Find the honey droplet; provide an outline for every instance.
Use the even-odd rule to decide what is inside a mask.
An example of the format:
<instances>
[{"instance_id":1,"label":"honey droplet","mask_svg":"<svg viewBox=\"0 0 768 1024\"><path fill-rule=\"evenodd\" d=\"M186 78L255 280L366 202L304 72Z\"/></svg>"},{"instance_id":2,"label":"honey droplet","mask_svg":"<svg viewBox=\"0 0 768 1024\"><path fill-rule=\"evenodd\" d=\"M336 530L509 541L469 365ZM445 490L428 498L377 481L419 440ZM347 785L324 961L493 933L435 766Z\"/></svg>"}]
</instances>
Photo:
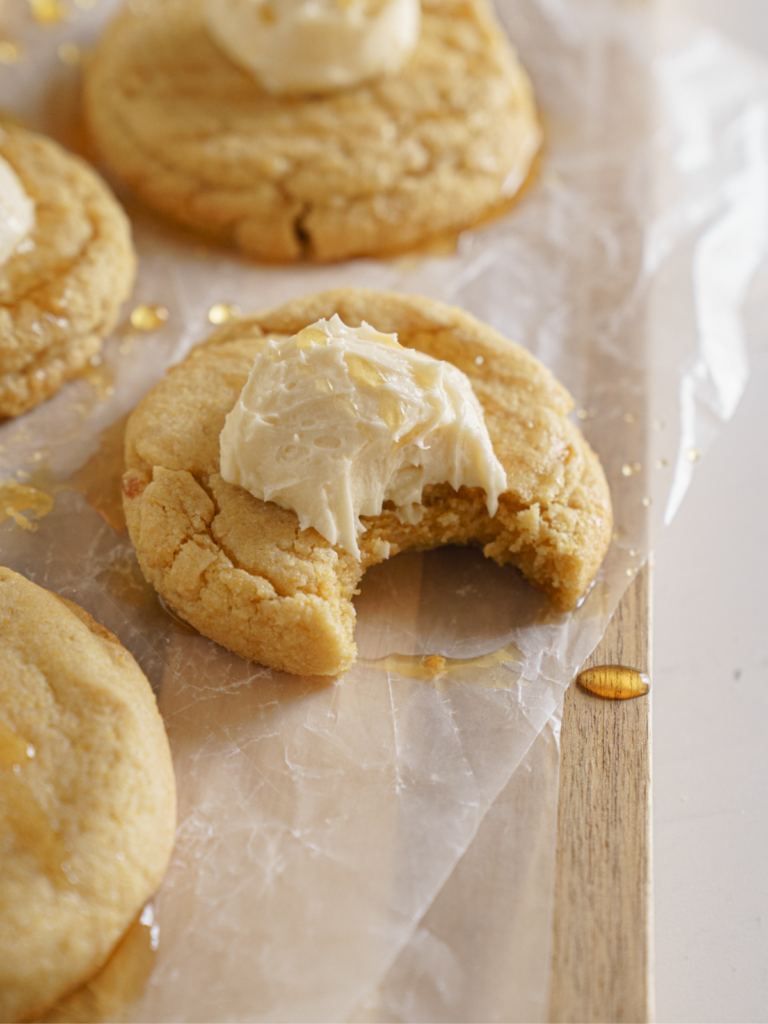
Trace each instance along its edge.
<instances>
[{"instance_id":1,"label":"honey droplet","mask_svg":"<svg viewBox=\"0 0 768 1024\"><path fill-rule=\"evenodd\" d=\"M72 474L67 483L68 487L81 493L89 504L116 530L125 530L125 520L123 511L121 482L124 469L124 440L127 415L103 430L99 439L99 447L86 463Z\"/></svg>"},{"instance_id":2,"label":"honey droplet","mask_svg":"<svg viewBox=\"0 0 768 1024\"><path fill-rule=\"evenodd\" d=\"M23 530L34 531L38 529L36 521L46 515L52 510L54 502L52 497L36 488L25 485L13 480L8 480L0 483L0 523L12 518ZM31 513L30 518L21 514L25 512Z\"/></svg>"},{"instance_id":3,"label":"honey droplet","mask_svg":"<svg viewBox=\"0 0 768 1024\"><path fill-rule=\"evenodd\" d=\"M75 44L71 42L64 42L58 48L58 55L61 62L69 66L77 66L81 63L82 57L82 53L79 47Z\"/></svg>"},{"instance_id":4,"label":"honey droplet","mask_svg":"<svg viewBox=\"0 0 768 1024\"><path fill-rule=\"evenodd\" d=\"M394 672L406 678L414 679L433 684L440 690L445 690L452 680L498 689L508 689L514 679L505 669L505 665L522 662L522 655L517 645L511 643L496 651L469 659L454 659L437 654L429 655L409 655L393 654L377 659L360 659L359 663L371 669ZM478 674L477 669L487 670Z\"/></svg>"},{"instance_id":5,"label":"honey droplet","mask_svg":"<svg viewBox=\"0 0 768 1024\"><path fill-rule=\"evenodd\" d=\"M169 317L169 312L165 307L159 306L141 305L134 308L130 316L131 325L137 330L145 332L150 332L158 329L166 323Z\"/></svg>"},{"instance_id":6,"label":"honey droplet","mask_svg":"<svg viewBox=\"0 0 768 1024\"><path fill-rule=\"evenodd\" d=\"M695 447L690 447L686 452L686 458L689 462L694 463L698 462L701 458L701 453L699 449Z\"/></svg>"},{"instance_id":7,"label":"honey droplet","mask_svg":"<svg viewBox=\"0 0 768 1024\"><path fill-rule=\"evenodd\" d=\"M66 4L61 0L29 0L32 14L35 20L40 24L58 24L65 20L68 13Z\"/></svg>"},{"instance_id":8,"label":"honey droplet","mask_svg":"<svg viewBox=\"0 0 768 1024\"><path fill-rule=\"evenodd\" d=\"M208 319L211 324L216 325L221 325L240 315L240 311L239 307L233 304L223 303L217 303L208 310Z\"/></svg>"},{"instance_id":9,"label":"honey droplet","mask_svg":"<svg viewBox=\"0 0 768 1024\"><path fill-rule=\"evenodd\" d=\"M347 352L343 357L347 365L350 378L357 384L364 387L377 388L386 382L385 378L372 363L355 353Z\"/></svg>"},{"instance_id":10,"label":"honey droplet","mask_svg":"<svg viewBox=\"0 0 768 1024\"><path fill-rule=\"evenodd\" d=\"M621 472L624 477L630 477L640 472L642 468L640 462L633 462L631 463L625 463L622 467Z\"/></svg>"},{"instance_id":11,"label":"honey droplet","mask_svg":"<svg viewBox=\"0 0 768 1024\"><path fill-rule=\"evenodd\" d=\"M650 679L648 675L633 669L622 666L605 666L592 667L577 675L577 683L583 688L596 695L606 699L619 700L630 699L647 694L650 688Z\"/></svg>"},{"instance_id":12,"label":"honey droplet","mask_svg":"<svg viewBox=\"0 0 768 1024\"><path fill-rule=\"evenodd\" d=\"M8 40L0 40L0 64L9 65L15 64L22 58L23 52L19 44Z\"/></svg>"}]
</instances>

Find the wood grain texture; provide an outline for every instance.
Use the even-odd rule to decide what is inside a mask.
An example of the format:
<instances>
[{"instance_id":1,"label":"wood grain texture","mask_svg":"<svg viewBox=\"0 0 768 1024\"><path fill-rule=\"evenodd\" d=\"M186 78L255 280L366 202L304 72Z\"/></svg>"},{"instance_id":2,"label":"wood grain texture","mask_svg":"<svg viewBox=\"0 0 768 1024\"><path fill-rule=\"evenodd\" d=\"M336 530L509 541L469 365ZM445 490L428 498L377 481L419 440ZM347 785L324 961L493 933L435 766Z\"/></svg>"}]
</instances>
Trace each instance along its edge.
<instances>
[{"instance_id":1,"label":"wood grain texture","mask_svg":"<svg viewBox=\"0 0 768 1024\"><path fill-rule=\"evenodd\" d=\"M565 696L561 744L552 977L549 1010L549 1022L646 1022L653 1018L651 878L650 694L627 701L606 700L581 689L573 680ZM584 667L615 663L650 673L650 576L647 567L640 572L622 600L601 643Z\"/></svg>"}]
</instances>

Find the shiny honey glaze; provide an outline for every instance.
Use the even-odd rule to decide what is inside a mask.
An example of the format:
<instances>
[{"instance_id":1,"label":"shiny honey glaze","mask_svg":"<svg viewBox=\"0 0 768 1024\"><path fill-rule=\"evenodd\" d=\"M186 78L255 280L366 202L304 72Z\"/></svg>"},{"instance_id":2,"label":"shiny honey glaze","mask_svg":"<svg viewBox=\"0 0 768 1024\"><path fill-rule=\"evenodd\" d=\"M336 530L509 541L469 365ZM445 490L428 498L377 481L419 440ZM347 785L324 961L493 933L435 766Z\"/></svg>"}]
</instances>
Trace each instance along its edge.
<instances>
[{"instance_id":1,"label":"shiny honey glaze","mask_svg":"<svg viewBox=\"0 0 768 1024\"><path fill-rule=\"evenodd\" d=\"M52 495L45 490L12 479L0 483L0 524L8 519L13 519L17 525L26 530L33 531L37 529L37 520L50 512L54 503Z\"/></svg>"},{"instance_id":2,"label":"shiny honey glaze","mask_svg":"<svg viewBox=\"0 0 768 1024\"><path fill-rule=\"evenodd\" d=\"M107 592L120 601L141 612L143 624L155 628L169 630L187 635L198 635L195 629L166 608L152 585L146 581L137 562L132 557L124 556L114 560L107 569L98 574L97 580L105 585Z\"/></svg>"},{"instance_id":3,"label":"shiny honey glaze","mask_svg":"<svg viewBox=\"0 0 768 1024\"><path fill-rule=\"evenodd\" d=\"M577 676L577 683L586 690L606 699L617 700L624 700L646 695L650 688L650 677L646 674L624 666L606 665L591 668L584 671Z\"/></svg>"},{"instance_id":4,"label":"shiny honey glaze","mask_svg":"<svg viewBox=\"0 0 768 1024\"><path fill-rule=\"evenodd\" d=\"M477 669L498 669L505 664L522 662L523 656L516 644L510 643L496 651L473 658L463 659L447 658L440 655L412 655L392 654L376 659L358 658L359 665L376 670L394 672L406 678L427 682L442 690L451 682L466 682L497 689L508 689L515 679L507 672L488 672L473 680L458 679L457 673Z\"/></svg>"},{"instance_id":5,"label":"shiny honey glaze","mask_svg":"<svg viewBox=\"0 0 768 1024\"><path fill-rule=\"evenodd\" d=\"M36 530L38 520L53 510L55 496L61 492L74 490L82 494L90 505L101 514L110 526L119 531L126 529L122 505L121 481L124 470L124 438L127 415L102 431L98 450L67 479L57 479L45 464L45 452L35 453L38 466L25 480L12 479L0 482L0 523L12 518L22 529Z\"/></svg>"}]
</instances>

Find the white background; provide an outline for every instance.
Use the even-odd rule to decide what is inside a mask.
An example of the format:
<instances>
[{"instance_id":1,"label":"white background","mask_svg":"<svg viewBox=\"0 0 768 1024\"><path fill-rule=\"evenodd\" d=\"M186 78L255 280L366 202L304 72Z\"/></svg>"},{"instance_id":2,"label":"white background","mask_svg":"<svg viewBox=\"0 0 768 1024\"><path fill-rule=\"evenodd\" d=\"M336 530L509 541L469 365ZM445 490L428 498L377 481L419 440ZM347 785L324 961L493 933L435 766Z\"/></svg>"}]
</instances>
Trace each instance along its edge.
<instances>
[{"instance_id":1,"label":"white background","mask_svg":"<svg viewBox=\"0 0 768 1024\"><path fill-rule=\"evenodd\" d=\"M657 1021L768 1021L768 640L768 323L751 323L754 357L748 390L733 419L699 467L678 516L658 542L655 561L653 744ZM704 19L768 61L768 0L665 0L669 5ZM768 295L768 279L755 284L764 297Z\"/></svg>"}]
</instances>

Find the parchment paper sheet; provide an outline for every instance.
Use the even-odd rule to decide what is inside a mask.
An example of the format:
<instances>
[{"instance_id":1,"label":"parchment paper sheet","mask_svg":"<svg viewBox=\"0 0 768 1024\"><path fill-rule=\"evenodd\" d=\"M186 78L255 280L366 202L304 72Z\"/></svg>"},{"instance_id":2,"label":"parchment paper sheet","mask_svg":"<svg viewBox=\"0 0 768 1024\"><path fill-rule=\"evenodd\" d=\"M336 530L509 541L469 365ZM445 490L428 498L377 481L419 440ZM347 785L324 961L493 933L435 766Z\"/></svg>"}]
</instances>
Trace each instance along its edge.
<instances>
[{"instance_id":1,"label":"parchment paper sheet","mask_svg":"<svg viewBox=\"0 0 768 1024\"><path fill-rule=\"evenodd\" d=\"M402 555L367 575L358 605L361 663L336 684L283 676L233 657L125 587L135 564L128 536L110 524L67 482L34 533L9 520L0 527L0 561L81 603L122 638L154 684L169 732L179 784L179 837L167 879L155 902L161 934L156 968L131 1020L535 1020L544 1017L548 972L559 718L564 688L597 643L625 587L648 555L649 510L677 508L700 450L733 412L749 372L741 322L751 279L764 262L768 91L761 73L714 36L683 31L666 50L659 41L656 5L615 0L499 0L499 10L534 80L548 140L538 176L510 216L460 238L456 253L312 268L259 268L184 236L130 205L141 264L133 304L162 304L171 313L166 325L149 335L120 331L106 346L104 367L32 413L0 428L0 476L24 481L36 468L64 481L98 449L101 431L124 415L156 379L210 331L206 313L215 302L236 302L245 312L339 283L423 293L465 307L534 351L573 392L583 429L603 460L615 503L616 539L586 603L570 617L555 616L514 570L497 568L470 551ZM57 59L62 40L86 45L116 4L105 0L57 28L34 25L22 0L10 0L5 29L26 46L22 62L0 70L0 105L69 144L77 143L77 71ZM369 662L385 655L436 654L465 660L504 647L509 655L493 667L460 666L431 683Z\"/></svg>"}]
</instances>

